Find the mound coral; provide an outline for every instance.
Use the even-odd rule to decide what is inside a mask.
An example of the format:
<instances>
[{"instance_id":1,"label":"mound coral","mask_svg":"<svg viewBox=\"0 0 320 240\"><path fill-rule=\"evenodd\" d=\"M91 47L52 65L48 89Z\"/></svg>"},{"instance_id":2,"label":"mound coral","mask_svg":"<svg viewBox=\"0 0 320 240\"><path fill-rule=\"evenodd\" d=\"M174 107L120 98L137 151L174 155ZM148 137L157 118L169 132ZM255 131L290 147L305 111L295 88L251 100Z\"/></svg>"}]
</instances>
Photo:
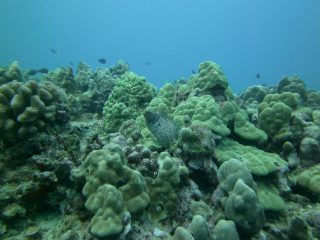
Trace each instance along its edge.
<instances>
[{"instance_id":1,"label":"mound coral","mask_svg":"<svg viewBox=\"0 0 320 240\"><path fill-rule=\"evenodd\" d=\"M19 65L17 61L12 62L7 68L4 68L0 67L0 86L5 83L7 83L13 81L13 80L20 81L22 80L22 73L21 73Z\"/></svg>"},{"instance_id":2,"label":"mound coral","mask_svg":"<svg viewBox=\"0 0 320 240\"><path fill-rule=\"evenodd\" d=\"M124 121L138 117L147 106L151 100L155 95L155 89L151 84L147 83L145 79L131 72L127 72L117 81L112 92L109 97L105 104L103 109L104 123L105 130L108 132L117 132Z\"/></svg>"},{"instance_id":3,"label":"mound coral","mask_svg":"<svg viewBox=\"0 0 320 240\"><path fill-rule=\"evenodd\" d=\"M1 140L7 143L13 143L32 135L33 134L42 129L47 125L55 122L59 122L59 109L65 100L64 92L56 86L50 83L40 84L34 81L30 81L26 83L22 83L17 81L13 81L0 86L0 130L2 133L0 136Z\"/></svg>"}]
</instances>

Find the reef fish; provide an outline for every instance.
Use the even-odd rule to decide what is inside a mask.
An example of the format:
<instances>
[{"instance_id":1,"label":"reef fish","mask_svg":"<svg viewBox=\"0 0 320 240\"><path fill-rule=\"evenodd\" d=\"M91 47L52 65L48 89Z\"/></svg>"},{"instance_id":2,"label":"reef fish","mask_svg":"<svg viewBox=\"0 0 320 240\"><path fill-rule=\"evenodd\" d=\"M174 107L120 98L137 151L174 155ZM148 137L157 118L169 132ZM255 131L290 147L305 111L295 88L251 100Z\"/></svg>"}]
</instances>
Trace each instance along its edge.
<instances>
[{"instance_id":1,"label":"reef fish","mask_svg":"<svg viewBox=\"0 0 320 240\"><path fill-rule=\"evenodd\" d=\"M144 113L144 117L146 121L147 126L150 131L155 137L160 145L164 147L168 147L178 136L180 128L177 123L165 115L158 112L150 111L145 111Z\"/></svg>"},{"instance_id":2,"label":"reef fish","mask_svg":"<svg viewBox=\"0 0 320 240\"><path fill-rule=\"evenodd\" d=\"M56 50L52 48L50 49L51 53L55 54L60 55L60 54L61 53Z\"/></svg>"},{"instance_id":3,"label":"reef fish","mask_svg":"<svg viewBox=\"0 0 320 240\"><path fill-rule=\"evenodd\" d=\"M102 58L98 59L98 62L102 63L100 64L105 64L107 62L105 58Z\"/></svg>"},{"instance_id":4,"label":"reef fish","mask_svg":"<svg viewBox=\"0 0 320 240\"><path fill-rule=\"evenodd\" d=\"M46 68L42 68L37 71L40 73L47 74L49 71L50 70Z\"/></svg>"}]
</instances>

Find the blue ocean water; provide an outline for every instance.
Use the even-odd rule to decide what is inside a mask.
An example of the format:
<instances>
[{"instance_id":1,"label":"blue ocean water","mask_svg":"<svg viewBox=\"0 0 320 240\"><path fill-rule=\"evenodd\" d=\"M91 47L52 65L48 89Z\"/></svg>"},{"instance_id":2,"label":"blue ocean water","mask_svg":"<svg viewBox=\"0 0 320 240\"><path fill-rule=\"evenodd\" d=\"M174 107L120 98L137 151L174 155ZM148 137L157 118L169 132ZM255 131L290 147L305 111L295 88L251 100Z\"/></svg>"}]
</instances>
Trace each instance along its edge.
<instances>
[{"instance_id":1,"label":"blue ocean water","mask_svg":"<svg viewBox=\"0 0 320 240\"><path fill-rule=\"evenodd\" d=\"M76 65L81 59L92 67L111 66L121 59L129 63L131 70L146 77L148 81L159 87L166 83L183 77L187 78L193 70L197 71L199 62L211 59L221 65L233 90L237 92L253 84L276 84L282 76L297 74L304 79L309 88L320 89L320 0L272 0L268 1L256 0L226 0L222 1L210 0L99 0L82 0L54 1L32 0L27 1L15 0L0 0L0 65L8 64L17 59L22 68L32 68L69 66L71 61ZM102 65L96 60L104 57L107 61L106 65ZM49 49L55 49L57 54L52 53ZM256 78L258 73L261 78Z\"/></svg>"}]
</instances>

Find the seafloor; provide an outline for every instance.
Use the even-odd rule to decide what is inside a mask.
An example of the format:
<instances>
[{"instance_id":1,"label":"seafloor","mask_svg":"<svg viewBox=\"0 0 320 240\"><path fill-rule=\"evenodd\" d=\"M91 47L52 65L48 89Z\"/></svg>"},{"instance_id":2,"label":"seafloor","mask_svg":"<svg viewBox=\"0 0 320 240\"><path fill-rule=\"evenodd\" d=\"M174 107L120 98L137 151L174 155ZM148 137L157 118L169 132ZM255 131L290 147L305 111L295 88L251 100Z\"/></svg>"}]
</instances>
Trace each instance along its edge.
<instances>
[{"instance_id":1,"label":"seafloor","mask_svg":"<svg viewBox=\"0 0 320 240\"><path fill-rule=\"evenodd\" d=\"M58 68L50 71L19 68L17 61L0 69L0 239L15 240L23 239L68 240L107 239L137 240L152 239L195 240L234 240L238 239L281 240L293 239L297 240L320 239L320 92L306 87L302 79L297 76L283 77L276 86L255 85L248 88L240 95L233 94L226 77L218 64L209 61L200 64L198 72L185 79L180 79L157 90L142 77L130 71L127 63L120 61L116 66L94 69L81 62L74 73L70 67Z\"/></svg>"}]
</instances>

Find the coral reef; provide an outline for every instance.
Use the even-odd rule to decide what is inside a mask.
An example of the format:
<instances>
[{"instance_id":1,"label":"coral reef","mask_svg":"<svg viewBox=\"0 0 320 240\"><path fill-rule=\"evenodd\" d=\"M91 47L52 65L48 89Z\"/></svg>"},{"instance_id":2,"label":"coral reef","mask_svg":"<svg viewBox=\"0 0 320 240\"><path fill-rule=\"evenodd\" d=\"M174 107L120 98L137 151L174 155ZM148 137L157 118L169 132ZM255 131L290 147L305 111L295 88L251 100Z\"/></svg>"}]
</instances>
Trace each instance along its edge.
<instances>
[{"instance_id":1,"label":"coral reef","mask_svg":"<svg viewBox=\"0 0 320 240\"><path fill-rule=\"evenodd\" d=\"M297 76L282 78L277 86L251 86L238 96L232 93L228 79L219 65L209 61L200 64L198 73L192 74L189 79L182 79L166 84L158 91L144 78L130 71L127 63L120 61L113 67L93 69L81 61L74 75L72 68L56 68L33 79L21 69L16 61L0 70L0 238L9 240L24 239L105 240L160 239L174 240L281 239L320 239L320 151L320 93L314 89L309 90L302 79Z\"/></svg>"},{"instance_id":2,"label":"coral reef","mask_svg":"<svg viewBox=\"0 0 320 240\"><path fill-rule=\"evenodd\" d=\"M65 117L62 116L67 114L64 104L65 100L64 92L61 89L50 83L39 84L35 81L29 81L26 83L22 83L15 80L0 87L0 130L2 132L0 139L5 143L14 143L30 136L43 129L48 125L63 122L64 122Z\"/></svg>"},{"instance_id":3,"label":"coral reef","mask_svg":"<svg viewBox=\"0 0 320 240\"><path fill-rule=\"evenodd\" d=\"M7 67L0 67L0 86L5 83L7 83L15 80L21 82L22 80L22 74L19 65L17 61L16 61L12 63Z\"/></svg>"},{"instance_id":4,"label":"coral reef","mask_svg":"<svg viewBox=\"0 0 320 240\"><path fill-rule=\"evenodd\" d=\"M145 79L131 72L127 72L116 82L115 86L108 99L105 103L103 110L104 122L104 127L107 132L114 132L118 131L123 121L131 119L134 119L139 116L146 107L151 100L155 95L155 89L151 84L147 83Z\"/></svg>"}]
</instances>

